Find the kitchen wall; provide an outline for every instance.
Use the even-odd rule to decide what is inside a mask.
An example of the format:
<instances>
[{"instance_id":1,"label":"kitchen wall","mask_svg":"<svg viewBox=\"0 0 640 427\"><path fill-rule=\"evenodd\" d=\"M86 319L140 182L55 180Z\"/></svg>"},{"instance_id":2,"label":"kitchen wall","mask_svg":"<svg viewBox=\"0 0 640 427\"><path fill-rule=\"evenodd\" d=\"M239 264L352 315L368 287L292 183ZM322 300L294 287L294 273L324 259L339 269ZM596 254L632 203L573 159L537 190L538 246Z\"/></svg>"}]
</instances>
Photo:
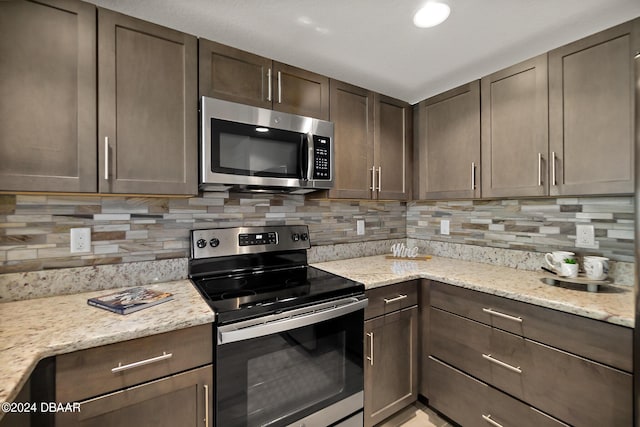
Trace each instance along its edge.
<instances>
[{"instance_id":1,"label":"kitchen wall","mask_svg":"<svg viewBox=\"0 0 640 427\"><path fill-rule=\"evenodd\" d=\"M582 254L601 254L613 260L629 262L634 262L634 200L632 196L620 197L548 198L508 200L442 201L419 201L407 203L407 238L430 242L431 253L445 256L452 248L459 252L460 244L491 248L499 248L541 253L553 250L567 250ZM577 223L594 225L595 237L599 245L597 249L575 248L575 227ZM444 219L450 220L450 235L440 235L440 221Z\"/></svg>"},{"instance_id":2,"label":"kitchen wall","mask_svg":"<svg viewBox=\"0 0 640 427\"><path fill-rule=\"evenodd\" d=\"M236 226L296 224L309 224L312 244L320 255L330 258L335 248L346 247L348 252L358 255L371 255L363 251L357 242L372 242L373 250L387 252L386 239L404 239L406 235L406 203L394 201L344 201L320 199L305 200L305 196L213 193L205 193L200 197L180 199L172 198L35 195L0 195L0 273L35 271L46 269L189 257L189 230L196 228L231 227ZM88 254L70 254L69 249L69 228L92 227L92 252ZM356 219L365 219L366 232L364 236L356 236Z\"/></svg>"}]
</instances>

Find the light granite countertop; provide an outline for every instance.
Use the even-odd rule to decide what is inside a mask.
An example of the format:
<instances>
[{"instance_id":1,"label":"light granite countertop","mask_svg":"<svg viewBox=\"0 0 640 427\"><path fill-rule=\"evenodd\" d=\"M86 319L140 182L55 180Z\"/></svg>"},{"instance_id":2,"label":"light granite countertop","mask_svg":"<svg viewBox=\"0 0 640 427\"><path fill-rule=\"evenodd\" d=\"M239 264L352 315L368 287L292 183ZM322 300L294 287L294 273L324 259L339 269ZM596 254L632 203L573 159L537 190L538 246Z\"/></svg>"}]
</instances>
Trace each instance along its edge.
<instances>
[{"instance_id":1,"label":"light granite countertop","mask_svg":"<svg viewBox=\"0 0 640 427\"><path fill-rule=\"evenodd\" d=\"M46 357L137 338L213 322L215 318L214 313L188 279L146 286L150 288L173 293L174 300L126 315L121 315L88 305L86 299L116 291L106 290L4 303L0 304L0 402L13 401L39 361ZM0 410L0 420L3 414Z\"/></svg>"},{"instance_id":2,"label":"light granite countertop","mask_svg":"<svg viewBox=\"0 0 640 427\"><path fill-rule=\"evenodd\" d=\"M425 278L545 307L590 318L628 327L634 327L634 296L633 287L608 285L601 286L599 292L593 293L578 289L573 289L545 284L539 279L551 276L543 272L536 272L448 258L434 257L426 261L390 260L382 255L367 257L316 263L311 266L363 283L368 289L414 279Z\"/></svg>"}]
</instances>

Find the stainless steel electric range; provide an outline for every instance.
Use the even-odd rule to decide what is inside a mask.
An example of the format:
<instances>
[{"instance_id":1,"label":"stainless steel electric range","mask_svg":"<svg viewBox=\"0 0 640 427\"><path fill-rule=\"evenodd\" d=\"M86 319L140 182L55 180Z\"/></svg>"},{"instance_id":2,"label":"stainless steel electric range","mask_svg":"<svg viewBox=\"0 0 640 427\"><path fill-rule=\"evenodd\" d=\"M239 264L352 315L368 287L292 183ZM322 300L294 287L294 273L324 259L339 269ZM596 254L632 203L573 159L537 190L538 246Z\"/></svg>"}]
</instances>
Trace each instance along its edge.
<instances>
[{"instance_id":1,"label":"stainless steel electric range","mask_svg":"<svg viewBox=\"0 0 640 427\"><path fill-rule=\"evenodd\" d=\"M363 285L307 265L306 249L310 247L308 228L304 226L280 226L193 230L191 234L191 256L188 275L216 313L216 341L214 360L215 367L216 427L254 426L363 426L363 339L364 309L367 304Z\"/></svg>"}]
</instances>

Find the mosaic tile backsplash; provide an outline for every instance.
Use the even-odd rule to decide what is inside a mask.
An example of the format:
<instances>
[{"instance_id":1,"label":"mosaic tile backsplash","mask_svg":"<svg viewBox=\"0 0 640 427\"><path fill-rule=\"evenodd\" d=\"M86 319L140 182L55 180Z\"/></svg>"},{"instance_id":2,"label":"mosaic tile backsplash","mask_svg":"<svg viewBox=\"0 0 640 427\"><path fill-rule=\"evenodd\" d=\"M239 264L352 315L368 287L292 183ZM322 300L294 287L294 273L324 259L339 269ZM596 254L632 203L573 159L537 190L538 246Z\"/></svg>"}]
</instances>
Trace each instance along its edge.
<instances>
[{"instance_id":1,"label":"mosaic tile backsplash","mask_svg":"<svg viewBox=\"0 0 640 427\"><path fill-rule=\"evenodd\" d=\"M573 251L580 255L601 255L617 261L634 262L634 197L621 197L559 198L506 200L418 201L407 203L407 238L428 241L437 254L436 242L458 244L536 252L559 250ZM575 248L576 224L590 224L594 226L597 249ZM450 220L450 235L444 235L440 233L440 220Z\"/></svg>"},{"instance_id":2,"label":"mosaic tile backsplash","mask_svg":"<svg viewBox=\"0 0 640 427\"><path fill-rule=\"evenodd\" d=\"M570 250L581 254L601 254L617 261L634 262L634 197L553 198L537 199L455 201L418 201L410 202L307 199L303 196L211 193L198 197L179 199L166 198L37 195L0 195L0 273L25 272L60 268L188 258L189 229L258 225L309 224L313 247L309 254L310 263L386 252L392 242L408 240L436 255L467 258L491 258L466 249L487 248L522 251L534 255L552 250ZM92 252L84 254L71 254L69 250L69 228L92 227ZM575 249L575 227L577 223L594 224L599 249ZM365 219L367 233L363 236L356 235L356 219ZM440 222L443 218L450 220L450 235L440 235ZM534 264L538 264L538 257L527 255ZM520 260L518 266L527 264Z\"/></svg>"},{"instance_id":3,"label":"mosaic tile backsplash","mask_svg":"<svg viewBox=\"0 0 640 427\"><path fill-rule=\"evenodd\" d=\"M199 197L181 199L167 198L38 195L0 195L0 273L35 271L47 269L181 258L189 257L189 230L199 228L296 224L305 224L309 226L312 245L320 247L331 245L406 238L406 203L395 201L364 201L308 199L300 195L268 195L225 193L206 193ZM79 227L92 227L91 253L70 254L69 229ZM363 237L356 234L357 219L365 219L366 233ZM320 259L327 258L330 251L319 251Z\"/></svg>"}]
</instances>

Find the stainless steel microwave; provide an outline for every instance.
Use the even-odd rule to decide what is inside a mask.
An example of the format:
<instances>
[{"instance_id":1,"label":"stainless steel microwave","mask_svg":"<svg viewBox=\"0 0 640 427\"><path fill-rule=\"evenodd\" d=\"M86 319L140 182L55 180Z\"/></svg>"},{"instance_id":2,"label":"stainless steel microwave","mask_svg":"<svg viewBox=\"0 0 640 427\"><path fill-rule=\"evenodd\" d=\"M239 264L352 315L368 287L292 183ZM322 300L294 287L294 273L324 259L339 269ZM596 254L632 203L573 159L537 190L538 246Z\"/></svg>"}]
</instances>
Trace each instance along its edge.
<instances>
[{"instance_id":1,"label":"stainless steel microwave","mask_svg":"<svg viewBox=\"0 0 640 427\"><path fill-rule=\"evenodd\" d=\"M205 190L236 189L249 191L286 192L303 194L315 190L332 188L334 180L334 168L333 123L313 118L289 114L202 96L201 103L200 165L200 189Z\"/></svg>"}]
</instances>

